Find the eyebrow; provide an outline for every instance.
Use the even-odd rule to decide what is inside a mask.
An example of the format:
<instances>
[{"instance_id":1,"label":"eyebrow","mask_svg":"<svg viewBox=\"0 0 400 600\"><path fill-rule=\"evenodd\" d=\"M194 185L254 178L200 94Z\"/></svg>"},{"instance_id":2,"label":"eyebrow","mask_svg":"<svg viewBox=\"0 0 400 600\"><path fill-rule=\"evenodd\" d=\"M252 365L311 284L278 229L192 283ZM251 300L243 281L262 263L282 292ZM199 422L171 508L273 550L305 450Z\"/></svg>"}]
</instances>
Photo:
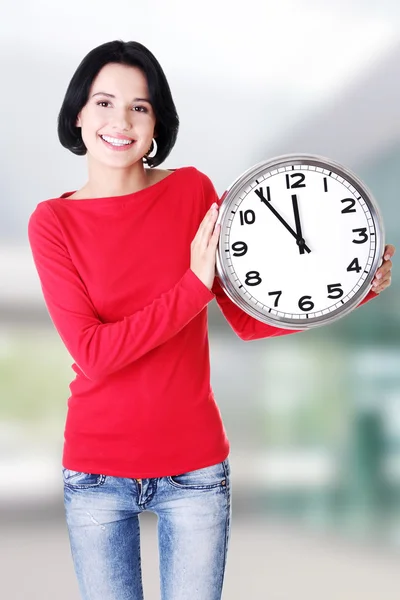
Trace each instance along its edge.
<instances>
[{"instance_id":1,"label":"eyebrow","mask_svg":"<svg viewBox=\"0 0 400 600\"><path fill-rule=\"evenodd\" d=\"M98 92L94 94L93 93L92 97L99 95L103 95L111 98L115 98L115 95L103 92ZM151 104L150 100L147 98L137 98L139 97L135 98L134 97L133 101L143 101L148 103Z\"/></svg>"}]
</instances>

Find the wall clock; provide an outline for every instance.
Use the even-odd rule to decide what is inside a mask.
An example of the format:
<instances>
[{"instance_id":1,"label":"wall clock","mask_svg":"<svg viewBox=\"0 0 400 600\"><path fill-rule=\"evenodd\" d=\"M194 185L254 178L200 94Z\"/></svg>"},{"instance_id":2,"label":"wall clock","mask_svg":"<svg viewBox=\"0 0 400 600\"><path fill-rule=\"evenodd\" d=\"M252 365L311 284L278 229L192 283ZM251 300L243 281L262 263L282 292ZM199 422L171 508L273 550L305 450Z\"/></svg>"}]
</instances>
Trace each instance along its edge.
<instances>
[{"instance_id":1,"label":"wall clock","mask_svg":"<svg viewBox=\"0 0 400 600\"><path fill-rule=\"evenodd\" d=\"M383 219L376 201L364 183L349 169L327 158L309 154L288 154L258 163L239 176L222 196L217 222L221 227L216 259L216 270L225 292L243 310L260 321L282 328L293 329L306 329L330 323L346 315L357 306L370 290L374 274L381 264L385 241Z\"/></svg>"}]
</instances>

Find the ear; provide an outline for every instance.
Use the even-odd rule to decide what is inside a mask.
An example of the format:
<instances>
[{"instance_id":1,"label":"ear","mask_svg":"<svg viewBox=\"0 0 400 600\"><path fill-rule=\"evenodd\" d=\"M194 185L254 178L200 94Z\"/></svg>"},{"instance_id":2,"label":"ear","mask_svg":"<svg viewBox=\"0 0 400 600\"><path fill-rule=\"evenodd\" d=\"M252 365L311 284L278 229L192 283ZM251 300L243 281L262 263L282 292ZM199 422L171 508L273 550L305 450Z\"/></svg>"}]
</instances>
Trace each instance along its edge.
<instances>
[{"instance_id":1,"label":"ear","mask_svg":"<svg viewBox=\"0 0 400 600\"><path fill-rule=\"evenodd\" d=\"M80 117L80 113L77 117L75 126L77 127L81 127Z\"/></svg>"}]
</instances>

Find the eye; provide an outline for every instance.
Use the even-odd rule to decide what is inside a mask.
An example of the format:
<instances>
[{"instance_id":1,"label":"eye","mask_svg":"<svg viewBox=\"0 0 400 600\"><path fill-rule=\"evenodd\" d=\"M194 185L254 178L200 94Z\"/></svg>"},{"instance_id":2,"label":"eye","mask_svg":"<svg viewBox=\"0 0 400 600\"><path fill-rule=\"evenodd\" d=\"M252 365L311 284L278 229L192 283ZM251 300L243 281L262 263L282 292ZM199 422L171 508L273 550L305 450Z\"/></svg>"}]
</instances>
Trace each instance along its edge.
<instances>
[{"instance_id":1,"label":"eye","mask_svg":"<svg viewBox=\"0 0 400 600\"><path fill-rule=\"evenodd\" d=\"M139 112L147 113L149 112L147 107L143 106L136 106L132 108L134 111ZM107 105L111 103L107 101L101 101L96 103L98 106L106 104Z\"/></svg>"}]
</instances>

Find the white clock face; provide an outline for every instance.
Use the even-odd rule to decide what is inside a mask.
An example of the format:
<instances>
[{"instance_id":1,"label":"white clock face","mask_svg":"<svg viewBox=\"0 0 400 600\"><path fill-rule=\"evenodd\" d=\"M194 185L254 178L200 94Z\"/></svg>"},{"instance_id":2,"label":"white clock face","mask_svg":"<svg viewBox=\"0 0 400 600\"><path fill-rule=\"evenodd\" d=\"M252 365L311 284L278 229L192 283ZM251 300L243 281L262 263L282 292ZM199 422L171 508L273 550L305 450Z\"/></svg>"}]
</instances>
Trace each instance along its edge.
<instances>
[{"instance_id":1,"label":"white clock face","mask_svg":"<svg viewBox=\"0 0 400 600\"><path fill-rule=\"evenodd\" d=\"M222 221L219 252L225 276L247 307L253 307L261 317L264 315L286 324L302 323L321 322L351 301L369 277L369 283L373 276L371 272L377 253L377 218L363 190L354 186L351 176L346 178L330 168L308 164L291 163L281 167L258 171L255 176L237 191L226 207Z\"/></svg>"}]
</instances>

